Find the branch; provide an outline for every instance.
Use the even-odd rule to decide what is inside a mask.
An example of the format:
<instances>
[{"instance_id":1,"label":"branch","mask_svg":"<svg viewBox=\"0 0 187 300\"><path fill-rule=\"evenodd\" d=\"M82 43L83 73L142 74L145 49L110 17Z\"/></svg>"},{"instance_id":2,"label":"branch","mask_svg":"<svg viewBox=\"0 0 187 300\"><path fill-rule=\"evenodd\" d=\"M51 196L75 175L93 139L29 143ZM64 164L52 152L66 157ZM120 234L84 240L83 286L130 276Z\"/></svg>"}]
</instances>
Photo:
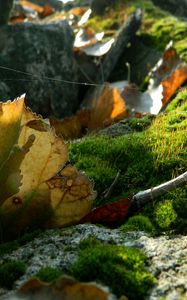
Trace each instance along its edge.
<instances>
[{"instance_id":1,"label":"branch","mask_svg":"<svg viewBox=\"0 0 187 300\"><path fill-rule=\"evenodd\" d=\"M160 185L147 190L138 192L138 193L133 196L133 206L137 207L137 208L142 206L149 201L159 197L159 196L163 195L168 192L180 186L182 186L186 184L187 182L187 171L175 178Z\"/></svg>"}]
</instances>

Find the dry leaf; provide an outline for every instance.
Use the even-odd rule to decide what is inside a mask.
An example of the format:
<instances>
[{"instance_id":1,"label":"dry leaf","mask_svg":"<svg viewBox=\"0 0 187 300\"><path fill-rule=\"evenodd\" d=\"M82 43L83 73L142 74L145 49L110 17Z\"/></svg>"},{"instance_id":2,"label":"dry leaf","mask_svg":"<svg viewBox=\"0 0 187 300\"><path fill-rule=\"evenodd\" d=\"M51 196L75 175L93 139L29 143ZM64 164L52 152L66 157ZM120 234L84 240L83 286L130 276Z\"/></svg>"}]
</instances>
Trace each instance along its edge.
<instances>
[{"instance_id":1,"label":"dry leaf","mask_svg":"<svg viewBox=\"0 0 187 300\"><path fill-rule=\"evenodd\" d=\"M124 220L127 216L132 202L132 198L128 197L130 198L122 199L121 199L113 203L104 205L93 210L81 220L82 223L89 222L99 224L110 225L114 225Z\"/></svg>"},{"instance_id":2,"label":"dry leaf","mask_svg":"<svg viewBox=\"0 0 187 300\"><path fill-rule=\"evenodd\" d=\"M164 107L167 104L171 97L176 91L187 79L187 65L183 65L181 66L180 66L167 78L162 81L163 91L163 97L162 102Z\"/></svg>"},{"instance_id":3,"label":"dry leaf","mask_svg":"<svg viewBox=\"0 0 187 300\"><path fill-rule=\"evenodd\" d=\"M51 5L45 5L44 4L42 13L40 13L40 17L43 18L44 18L54 13L54 10Z\"/></svg>"},{"instance_id":4,"label":"dry leaf","mask_svg":"<svg viewBox=\"0 0 187 300\"><path fill-rule=\"evenodd\" d=\"M101 128L105 127L106 125L110 125L111 123L120 119L123 117L127 116L127 113L125 103L122 97L121 97L117 88L112 88L108 85L110 84L105 84L98 92L98 96L96 91L95 95L97 95L90 103L91 114L90 119L88 126L88 130L90 131Z\"/></svg>"},{"instance_id":5,"label":"dry leaf","mask_svg":"<svg viewBox=\"0 0 187 300\"><path fill-rule=\"evenodd\" d=\"M98 41L102 40L103 36L104 36L104 32L99 33L95 34L92 29L91 29L87 27L83 27L85 28L81 28L77 33L75 37L74 44L74 46L75 50L80 49L82 49L97 43Z\"/></svg>"},{"instance_id":6,"label":"dry leaf","mask_svg":"<svg viewBox=\"0 0 187 300\"><path fill-rule=\"evenodd\" d=\"M50 299L59 300L63 299L64 300L107 300L111 299L117 299L109 293L107 288L92 282L88 283L80 282L69 276L63 276L58 279L52 283L45 283L36 278L31 279L23 285L18 292L18 296L27 296L31 297L36 300L46 299L46 300Z\"/></svg>"},{"instance_id":7,"label":"dry leaf","mask_svg":"<svg viewBox=\"0 0 187 300\"><path fill-rule=\"evenodd\" d=\"M51 190L51 204L53 211L53 216L49 223L49 227L59 227L66 226L71 224L76 223L83 217L91 210L93 201L96 197L96 193L93 189L93 182L89 180L87 176L82 172L78 171L74 166L68 164L62 171L59 176L48 181L48 185Z\"/></svg>"},{"instance_id":8,"label":"dry leaf","mask_svg":"<svg viewBox=\"0 0 187 300\"><path fill-rule=\"evenodd\" d=\"M5 103L0 103L0 155L0 189L1 191L0 204L2 204L6 198L12 195L17 192L18 192L21 181L20 168L20 164L24 157L27 151L25 151L17 145L20 132L21 128L21 120L23 109L24 100L24 96L12 101L8 101ZM16 159L13 158L16 156Z\"/></svg>"},{"instance_id":9,"label":"dry leaf","mask_svg":"<svg viewBox=\"0 0 187 300\"><path fill-rule=\"evenodd\" d=\"M88 100L89 106L87 109L83 109L79 111L74 115L63 120L62 121L51 118L50 121L51 125L55 128L56 135L61 135L65 138L68 139L80 137L88 131L88 132L105 127L118 120L126 116L127 116L126 106L124 101L120 95L117 88L111 88L109 84L105 84L100 88L95 91L94 95L92 95L93 99L89 101Z\"/></svg>"},{"instance_id":10,"label":"dry leaf","mask_svg":"<svg viewBox=\"0 0 187 300\"><path fill-rule=\"evenodd\" d=\"M38 5L26 0L20 0L20 4L21 4L23 8L28 9L35 11L40 14L42 14L43 10L43 7L39 5Z\"/></svg>"},{"instance_id":11,"label":"dry leaf","mask_svg":"<svg viewBox=\"0 0 187 300\"><path fill-rule=\"evenodd\" d=\"M55 129L56 134L65 138L66 139L73 139L78 137L82 137L87 131L88 125L90 118L91 111L87 109L83 109L79 111L74 115L70 117L65 118L63 121L61 121L53 117L50 118L50 123Z\"/></svg>"},{"instance_id":12,"label":"dry leaf","mask_svg":"<svg viewBox=\"0 0 187 300\"><path fill-rule=\"evenodd\" d=\"M2 230L6 230L6 236L14 237L28 227L44 226L44 221L48 220L51 215L53 216L50 226L63 226L78 222L82 217L88 213L91 208L92 202L95 197L95 193L93 190L93 184L83 173L79 172L72 166L64 167L68 159L68 155L67 146L62 138L56 136L53 130L47 122L27 108L23 107L23 103L24 97L9 103L1 104L0 121L0 143L2 150L0 157L2 162L0 179L1 199L1 224ZM63 169L62 174L58 173Z\"/></svg>"},{"instance_id":13,"label":"dry leaf","mask_svg":"<svg viewBox=\"0 0 187 300\"><path fill-rule=\"evenodd\" d=\"M143 115L147 113L153 114L157 115L162 107L163 89L162 84L157 87L153 88L142 93L139 89L135 84L129 84L129 85L125 87L121 94L126 104L126 107L128 111L129 116L133 116L133 117L137 115L137 113Z\"/></svg>"},{"instance_id":14,"label":"dry leaf","mask_svg":"<svg viewBox=\"0 0 187 300\"><path fill-rule=\"evenodd\" d=\"M131 116L136 116L137 113L142 114L149 113L157 115L162 108L166 106L173 95L176 91L187 78L187 65L182 62L176 51L170 43L166 49L161 59L156 65L151 72L151 76L148 88L144 93L140 92L137 86L133 84L126 86L121 94L127 106L128 111Z\"/></svg>"}]
</instances>

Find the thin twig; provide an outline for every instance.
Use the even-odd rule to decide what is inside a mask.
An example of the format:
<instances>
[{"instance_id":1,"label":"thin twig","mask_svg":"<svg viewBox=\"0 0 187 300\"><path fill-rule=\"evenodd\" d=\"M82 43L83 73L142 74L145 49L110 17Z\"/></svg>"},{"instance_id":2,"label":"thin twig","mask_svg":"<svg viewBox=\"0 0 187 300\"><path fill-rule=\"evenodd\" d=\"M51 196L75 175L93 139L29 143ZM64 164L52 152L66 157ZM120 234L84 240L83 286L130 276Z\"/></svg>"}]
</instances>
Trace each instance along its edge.
<instances>
[{"instance_id":1,"label":"thin twig","mask_svg":"<svg viewBox=\"0 0 187 300\"><path fill-rule=\"evenodd\" d=\"M164 194L180 186L187 184L187 171L175 178L162 184L147 190L141 191L134 195L133 197L133 201L136 207L140 207L144 205L146 203L153 199L155 199Z\"/></svg>"},{"instance_id":2,"label":"thin twig","mask_svg":"<svg viewBox=\"0 0 187 300\"><path fill-rule=\"evenodd\" d=\"M108 199L111 195L114 188L117 182L121 172L121 170L118 170L117 174L116 174L115 178L109 188L104 191L103 193L103 197L104 199Z\"/></svg>"}]
</instances>

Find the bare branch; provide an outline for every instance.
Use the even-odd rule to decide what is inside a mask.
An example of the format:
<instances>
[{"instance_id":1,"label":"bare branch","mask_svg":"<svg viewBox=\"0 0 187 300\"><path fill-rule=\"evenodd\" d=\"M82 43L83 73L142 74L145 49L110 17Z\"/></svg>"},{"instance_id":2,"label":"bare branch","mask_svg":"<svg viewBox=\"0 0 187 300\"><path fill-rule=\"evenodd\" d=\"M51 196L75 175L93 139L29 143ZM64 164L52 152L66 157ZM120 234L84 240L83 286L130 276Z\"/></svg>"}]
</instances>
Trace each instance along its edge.
<instances>
[{"instance_id":1,"label":"bare branch","mask_svg":"<svg viewBox=\"0 0 187 300\"><path fill-rule=\"evenodd\" d=\"M133 200L134 204L136 207L140 207L151 200L155 199L164 194L180 186L187 184L187 171L175 178L160 185L144 191L141 191L134 195Z\"/></svg>"}]
</instances>

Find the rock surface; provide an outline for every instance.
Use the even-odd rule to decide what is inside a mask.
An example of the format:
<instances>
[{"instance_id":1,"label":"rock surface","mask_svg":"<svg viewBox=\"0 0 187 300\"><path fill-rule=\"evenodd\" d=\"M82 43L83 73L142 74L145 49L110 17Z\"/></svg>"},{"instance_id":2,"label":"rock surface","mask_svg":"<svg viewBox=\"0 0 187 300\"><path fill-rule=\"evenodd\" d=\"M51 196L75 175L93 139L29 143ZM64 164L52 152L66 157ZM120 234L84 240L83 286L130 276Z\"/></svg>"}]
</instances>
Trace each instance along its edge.
<instances>
[{"instance_id":1,"label":"rock surface","mask_svg":"<svg viewBox=\"0 0 187 300\"><path fill-rule=\"evenodd\" d=\"M76 110L78 105L77 94L77 86L62 81L76 81L76 67L74 61L72 46L73 44L73 34L71 28L64 20L57 23L43 24L25 23L14 25L8 25L0 28L0 37L1 43L0 50L0 66L6 67L3 69L1 67L0 79L4 84L0 84L0 100L13 99L26 92L26 103L34 111L41 114L45 117L51 115L58 117L63 117L71 114ZM17 71L5 69L10 68ZM9 87L6 89L5 83Z\"/></svg>"},{"instance_id":2,"label":"rock surface","mask_svg":"<svg viewBox=\"0 0 187 300\"><path fill-rule=\"evenodd\" d=\"M11 299L16 289L24 282L39 271L40 268L48 266L60 269L65 273L76 260L77 258L79 242L90 235L95 237L104 243L108 242L117 243L117 245L122 245L131 247L135 247L142 250L148 257L150 262L149 269L156 277L158 281L151 291L146 300L157 300L163 299L170 300L187 299L187 236L163 236L155 238L149 236L143 232L134 232L124 233L117 229L109 229L90 224L83 224L59 230L48 230L38 237L17 250L0 258L0 263L8 259L15 260L23 260L28 266L25 275L16 282L14 287L14 291L0 290L0 299Z\"/></svg>"}]
</instances>

